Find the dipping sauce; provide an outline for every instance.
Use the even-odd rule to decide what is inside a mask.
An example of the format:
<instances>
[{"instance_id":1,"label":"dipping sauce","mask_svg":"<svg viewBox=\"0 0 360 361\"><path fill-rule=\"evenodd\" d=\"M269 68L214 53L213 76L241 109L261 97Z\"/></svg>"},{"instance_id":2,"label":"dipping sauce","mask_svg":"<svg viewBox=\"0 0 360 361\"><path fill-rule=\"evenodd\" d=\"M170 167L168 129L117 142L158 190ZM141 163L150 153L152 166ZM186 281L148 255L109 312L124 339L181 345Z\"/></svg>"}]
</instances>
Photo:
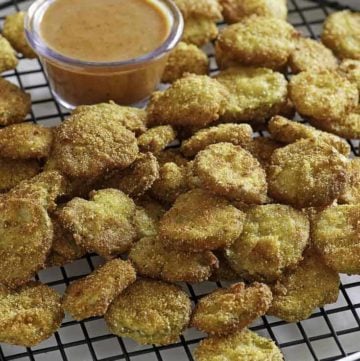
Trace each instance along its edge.
<instances>
[{"instance_id":1,"label":"dipping sauce","mask_svg":"<svg viewBox=\"0 0 360 361\"><path fill-rule=\"evenodd\" d=\"M170 32L170 20L163 7L157 2L150 0L57 0L49 6L41 21L40 30L43 40L53 49L63 55L85 61L94 61L109 62L133 59L151 52L163 44Z\"/></svg>"}]
</instances>

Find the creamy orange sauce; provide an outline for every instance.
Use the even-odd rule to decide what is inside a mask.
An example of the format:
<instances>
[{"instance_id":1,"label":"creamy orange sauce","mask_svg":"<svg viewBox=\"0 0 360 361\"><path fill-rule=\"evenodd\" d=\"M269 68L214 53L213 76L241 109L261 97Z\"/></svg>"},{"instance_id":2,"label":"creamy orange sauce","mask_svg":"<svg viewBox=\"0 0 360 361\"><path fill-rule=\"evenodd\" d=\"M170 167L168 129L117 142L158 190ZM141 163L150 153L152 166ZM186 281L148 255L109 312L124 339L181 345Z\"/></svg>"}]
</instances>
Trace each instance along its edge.
<instances>
[{"instance_id":1,"label":"creamy orange sauce","mask_svg":"<svg viewBox=\"0 0 360 361\"><path fill-rule=\"evenodd\" d=\"M168 16L156 0L55 0L44 13L40 26L41 36L48 46L62 55L84 61L98 61L103 62L129 60L149 53L157 48L165 41L169 34L171 24Z\"/></svg>"}]
</instances>

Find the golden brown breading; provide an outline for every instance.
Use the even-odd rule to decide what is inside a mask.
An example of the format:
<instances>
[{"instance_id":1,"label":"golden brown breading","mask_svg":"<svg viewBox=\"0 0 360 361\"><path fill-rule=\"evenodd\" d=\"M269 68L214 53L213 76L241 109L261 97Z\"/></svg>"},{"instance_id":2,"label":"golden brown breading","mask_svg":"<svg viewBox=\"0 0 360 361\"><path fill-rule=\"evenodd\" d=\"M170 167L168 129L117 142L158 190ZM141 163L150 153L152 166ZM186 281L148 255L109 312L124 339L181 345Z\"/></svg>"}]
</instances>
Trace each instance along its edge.
<instances>
[{"instance_id":1,"label":"golden brown breading","mask_svg":"<svg viewBox=\"0 0 360 361\"><path fill-rule=\"evenodd\" d=\"M225 110L225 107L229 94L226 88L214 79L204 76L191 74L174 82L170 88L161 93L155 93L150 100L148 107L148 117L149 123L154 125L165 124L182 127L191 126L203 127L219 119Z\"/></svg>"},{"instance_id":2,"label":"golden brown breading","mask_svg":"<svg viewBox=\"0 0 360 361\"><path fill-rule=\"evenodd\" d=\"M43 267L47 256L51 247L53 235L53 230L51 221L45 209L41 206L28 200L16 199L5 199L0 199L0 237L1 241L0 246L0 283L10 286L15 286L23 284L29 280L36 272Z\"/></svg>"},{"instance_id":3,"label":"golden brown breading","mask_svg":"<svg viewBox=\"0 0 360 361\"><path fill-rule=\"evenodd\" d=\"M3 31L2 33L4 37L8 40L14 49L18 52L23 54L27 58L36 58L37 56L36 54L29 45L26 39L25 34L24 28L25 16L25 12L20 11L7 16L4 23L3 27Z\"/></svg>"},{"instance_id":4,"label":"golden brown breading","mask_svg":"<svg viewBox=\"0 0 360 361\"><path fill-rule=\"evenodd\" d=\"M325 21L323 27L323 32L321 38L322 42L335 53L335 55L341 59L347 58L360 60L360 12L352 12L348 10L344 10L330 14Z\"/></svg>"},{"instance_id":5,"label":"golden brown breading","mask_svg":"<svg viewBox=\"0 0 360 361\"><path fill-rule=\"evenodd\" d=\"M327 266L321 256L312 250L310 250L304 253L304 260L294 270L285 272L273 288L273 301L268 313L289 322L297 322L309 318L315 308L324 306L326 304L336 302L338 297L340 280L337 272Z\"/></svg>"},{"instance_id":6,"label":"golden brown breading","mask_svg":"<svg viewBox=\"0 0 360 361\"><path fill-rule=\"evenodd\" d=\"M89 201L79 198L74 198L63 207L58 213L60 223L67 229L72 232L78 246L84 247L89 252L95 252L106 258L112 258L117 255L129 250L136 236L136 232L132 224L132 220L135 210L135 204L131 199L119 190L111 189L105 189L91 192Z\"/></svg>"},{"instance_id":7,"label":"golden brown breading","mask_svg":"<svg viewBox=\"0 0 360 361\"><path fill-rule=\"evenodd\" d=\"M349 144L343 139L335 135L326 132L320 131L310 126L302 124L298 122L292 121L281 116L274 116L268 124L268 129L272 137L276 140L280 142L288 144L293 143L301 139L317 139L326 143L334 147L337 151L346 156L349 156L351 151Z\"/></svg>"},{"instance_id":8,"label":"golden brown breading","mask_svg":"<svg viewBox=\"0 0 360 361\"><path fill-rule=\"evenodd\" d=\"M196 283L208 280L213 271L218 267L218 263L217 259L212 252L208 251L193 253L181 251L170 248L166 248L163 241L156 237L148 237L142 239L134 245L129 254L129 258L133 263L137 271L141 276L164 280L170 282L183 282Z\"/></svg>"},{"instance_id":9,"label":"golden brown breading","mask_svg":"<svg viewBox=\"0 0 360 361\"><path fill-rule=\"evenodd\" d=\"M182 37L182 41L189 44L192 44L198 47L201 47L213 40L215 40L219 32L215 22L212 20L205 17L193 17L185 20L183 36Z\"/></svg>"},{"instance_id":10,"label":"golden brown breading","mask_svg":"<svg viewBox=\"0 0 360 361\"><path fill-rule=\"evenodd\" d=\"M192 44L188 44L184 42L180 42L174 50L170 54L167 61L166 67L162 76L162 82L167 83L172 83L178 79L182 78L186 73L191 73L200 75L204 75L208 74L209 68L209 61L206 53L199 48Z\"/></svg>"},{"instance_id":11,"label":"golden brown breading","mask_svg":"<svg viewBox=\"0 0 360 361\"><path fill-rule=\"evenodd\" d=\"M359 93L356 86L350 82L336 71L327 70L323 70L318 72L303 72L291 78L289 85L289 95L297 110L302 116L312 118L326 123L341 119L350 111L356 108L359 101Z\"/></svg>"},{"instance_id":12,"label":"golden brown breading","mask_svg":"<svg viewBox=\"0 0 360 361\"><path fill-rule=\"evenodd\" d=\"M163 345L175 342L181 333L187 326L189 321L191 310L191 303L189 298L185 292L179 287L165 282L140 279L128 287L124 292L120 294L110 306L105 316L105 320L111 332L122 337L130 337L141 344L154 344Z\"/></svg>"},{"instance_id":13,"label":"golden brown breading","mask_svg":"<svg viewBox=\"0 0 360 361\"><path fill-rule=\"evenodd\" d=\"M147 115L145 110L132 107L121 106L112 101L108 103L101 103L94 105L82 105L73 110L72 114L86 113L89 114L96 114L100 116L106 120L110 119L117 122L129 130L133 132L138 136L146 131L146 119Z\"/></svg>"},{"instance_id":14,"label":"golden brown breading","mask_svg":"<svg viewBox=\"0 0 360 361\"><path fill-rule=\"evenodd\" d=\"M138 138L138 144L140 151L145 152L151 152L155 154L159 153L175 140L177 135L175 130L169 125L165 125L163 126L159 126L152 128L148 130Z\"/></svg>"},{"instance_id":15,"label":"golden brown breading","mask_svg":"<svg viewBox=\"0 0 360 361\"><path fill-rule=\"evenodd\" d=\"M192 315L191 326L196 328L210 335L216 335L220 336L229 334L242 329L250 325L258 317L265 315L271 304L272 298L272 294L270 288L264 284L256 282L247 286L243 283L233 284L230 288L219 289L200 299Z\"/></svg>"},{"instance_id":16,"label":"golden brown breading","mask_svg":"<svg viewBox=\"0 0 360 361\"><path fill-rule=\"evenodd\" d=\"M284 359L280 350L272 340L262 337L247 329L235 332L231 335L223 337L218 337L214 336L203 340L195 350L195 361L238 361L242 360L253 361L283 361Z\"/></svg>"},{"instance_id":17,"label":"golden brown breading","mask_svg":"<svg viewBox=\"0 0 360 361\"><path fill-rule=\"evenodd\" d=\"M17 60L16 54L14 50L10 44L7 39L0 35L0 73L10 70L15 69L18 63L18 58Z\"/></svg>"},{"instance_id":18,"label":"golden brown breading","mask_svg":"<svg viewBox=\"0 0 360 361\"><path fill-rule=\"evenodd\" d=\"M61 296L48 286L36 282L32 282L16 290L11 290L0 286L0 341L21 346L32 347L47 339L60 327L64 314L61 304Z\"/></svg>"},{"instance_id":19,"label":"golden brown breading","mask_svg":"<svg viewBox=\"0 0 360 361\"><path fill-rule=\"evenodd\" d=\"M351 204L360 204L360 158L350 159L347 170L348 174L348 180L345 188L343 194L342 193L338 199L338 203Z\"/></svg>"},{"instance_id":20,"label":"golden brown breading","mask_svg":"<svg viewBox=\"0 0 360 361\"><path fill-rule=\"evenodd\" d=\"M233 67L221 72L215 78L228 89L231 95L224 114L221 116L221 120L227 122L249 122L262 123L267 119L276 114L282 109L287 101L287 81L283 74L264 68L240 67Z\"/></svg>"},{"instance_id":21,"label":"golden brown breading","mask_svg":"<svg viewBox=\"0 0 360 361\"><path fill-rule=\"evenodd\" d=\"M339 69L340 73L346 76L350 82L351 82L357 85L359 93L360 91L360 60L344 59L341 63L339 67Z\"/></svg>"},{"instance_id":22,"label":"golden brown breading","mask_svg":"<svg viewBox=\"0 0 360 361\"><path fill-rule=\"evenodd\" d=\"M210 281L219 282L225 281L230 282L238 282L242 279L241 278L230 266L228 261L224 255L224 251L223 250L219 250L214 252L215 255L218 260L218 268L214 270L210 278L209 279Z\"/></svg>"},{"instance_id":23,"label":"golden brown breading","mask_svg":"<svg viewBox=\"0 0 360 361\"><path fill-rule=\"evenodd\" d=\"M347 166L348 160L334 148L328 144L316 139L303 139L274 151L268 171L269 196L278 201L283 203L292 205L297 208L318 207L330 205L335 199L341 195L344 191L347 180Z\"/></svg>"},{"instance_id":24,"label":"golden brown breading","mask_svg":"<svg viewBox=\"0 0 360 361\"><path fill-rule=\"evenodd\" d=\"M317 41L310 38L305 38L301 37L296 41L296 46L290 56L289 61L289 65L293 73L298 73L304 71L317 71L326 69L330 69L334 70L338 67L338 63L336 58L330 49L326 48L323 44Z\"/></svg>"},{"instance_id":25,"label":"golden brown breading","mask_svg":"<svg viewBox=\"0 0 360 361\"><path fill-rule=\"evenodd\" d=\"M350 274L360 274L360 244L359 235L360 213L360 207L358 203L354 205L336 205L328 208L323 211L318 213L313 217L312 224L312 240L314 245L322 254L326 263L338 272Z\"/></svg>"},{"instance_id":26,"label":"golden brown breading","mask_svg":"<svg viewBox=\"0 0 360 361\"><path fill-rule=\"evenodd\" d=\"M212 20L217 21L222 20L221 7L218 0L199 0L195 1L191 0L173 0L179 8L185 20L193 17L198 18L204 17Z\"/></svg>"},{"instance_id":27,"label":"golden brown breading","mask_svg":"<svg viewBox=\"0 0 360 361\"><path fill-rule=\"evenodd\" d=\"M32 123L24 123L20 124L16 124L0 129L0 155L5 158L18 159L47 158L50 152L53 138L52 131L50 128L46 128Z\"/></svg>"},{"instance_id":28,"label":"golden brown breading","mask_svg":"<svg viewBox=\"0 0 360 361\"><path fill-rule=\"evenodd\" d=\"M138 154L138 148L136 139L134 134L114 120L103 118L99 113L85 112L81 112L73 115L64 122L59 125L54 132L54 139L52 152L50 157L50 161L54 161L57 168L63 173L73 178L82 177L95 177L101 174L106 170L119 169L123 169L129 166L136 158Z\"/></svg>"},{"instance_id":29,"label":"golden brown breading","mask_svg":"<svg viewBox=\"0 0 360 361\"><path fill-rule=\"evenodd\" d=\"M40 172L40 167L37 161L33 160L19 160L1 159L0 157L0 192L8 191L9 190L17 185L21 182L28 179L32 178Z\"/></svg>"},{"instance_id":30,"label":"golden brown breading","mask_svg":"<svg viewBox=\"0 0 360 361\"><path fill-rule=\"evenodd\" d=\"M219 1L223 8L222 12L226 22L230 24L239 22L245 17L252 15L255 15L269 17L274 17L286 20L287 16L287 5L286 0L253 0L249 1L239 0L219 0Z\"/></svg>"},{"instance_id":31,"label":"golden brown breading","mask_svg":"<svg viewBox=\"0 0 360 361\"><path fill-rule=\"evenodd\" d=\"M255 204L260 204L266 201L267 190L266 175L264 170L256 159L247 151L239 146L236 146L230 143L217 143L209 146L198 153L194 160L193 169L193 173L199 179L201 186L218 195L224 196L230 199L241 200L246 203Z\"/></svg>"},{"instance_id":32,"label":"golden brown breading","mask_svg":"<svg viewBox=\"0 0 360 361\"><path fill-rule=\"evenodd\" d=\"M243 18L240 22L229 26L220 32L217 42L216 53L216 58L221 68L225 64L222 60L223 54L227 58L226 63L230 60L240 65L265 67L273 69L280 69L286 64L291 53L295 47L295 41L299 36L296 30L288 23L284 20L276 18L259 16L255 15Z\"/></svg>"},{"instance_id":33,"label":"golden brown breading","mask_svg":"<svg viewBox=\"0 0 360 361\"><path fill-rule=\"evenodd\" d=\"M188 160L181 154L180 149L181 148L168 148L157 154L156 155L158 161L160 165L164 165L166 163L170 163L168 162L174 163L179 166L186 166L188 162Z\"/></svg>"},{"instance_id":34,"label":"golden brown breading","mask_svg":"<svg viewBox=\"0 0 360 361\"><path fill-rule=\"evenodd\" d=\"M159 228L159 233L161 237L168 246L177 249L187 251L199 251L216 249L231 245L240 235L242 228L245 215L240 211L234 207L226 200L200 189L195 189L179 196L172 207L164 216L160 221Z\"/></svg>"},{"instance_id":35,"label":"golden brown breading","mask_svg":"<svg viewBox=\"0 0 360 361\"><path fill-rule=\"evenodd\" d=\"M250 208L246 213L246 218L242 234L226 252L226 256L232 268L240 275L247 279L252 280L271 282L279 278L284 269L296 265L302 258L302 254L309 240L310 225L307 216L301 212L285 205L275 204L267 204L269 205L255 206Z\"/></svg>"},{"instance_id":36,"label":"golden brown breading","mask_svg":"<svg viewBox=\"0 0 360 361\"><path fill-rule=\"evenodd\" d=\"M220 124L220 125L204 129L197 132L191 137L183 142L181 146L181 152L187 157L191 157L195 156L198 152L204 149L209 145L218 143L222 142L226 142L245 147L252 141L252 129L250 125L246 124Z\"/></svg>"},{"instance_id":37,"label":"golden brown breading","mask_svg":"<svg viewBox=\"0 0 360 361\"><path fill-rule=\"evenodd\" d=\"M103 316L106 312L109 306L115 298L136 280L136 275L135 270L130 262L119 259L115 259L106 263L87 276L71 283L67 288L62 302L64 310L70 314L75 320L80 321L90 317Z\"/></svg>"},{"instance_id":38,"label":"golden brown breading","mask_svg":"<svg viewBox=\"0 0 360 361\"><path fill-rule=\"evenodd\" d=\"M14 84L6 80L7 79L0 78L0 126L4 126L12 124L17 123L23 122L26 116L30 112L31 106L31 98L29 94L24 91Z\"/></svg>"}]
</instances>

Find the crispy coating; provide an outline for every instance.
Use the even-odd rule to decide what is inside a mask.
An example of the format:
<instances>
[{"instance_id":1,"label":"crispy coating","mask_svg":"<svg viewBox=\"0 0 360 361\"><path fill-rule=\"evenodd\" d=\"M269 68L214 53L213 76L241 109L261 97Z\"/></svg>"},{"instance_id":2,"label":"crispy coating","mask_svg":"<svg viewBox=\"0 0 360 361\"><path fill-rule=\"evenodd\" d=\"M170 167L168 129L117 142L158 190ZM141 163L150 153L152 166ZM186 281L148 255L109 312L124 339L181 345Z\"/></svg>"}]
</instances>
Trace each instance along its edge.
<instances>
[{"instance_id":1,"label":"crispy coating","mask_svg":"<svg viewBox=\"0 0 360 361\"><path fill-rule=\"evenodd\" d=\"M36 58L37 56L36 54L29 45L26 39L25 34L24 28L25 12L20 11L7 16L4 23L3 27L3 31L2 33L4 37L8 40L14 49L18 52L23 54L27 58Z\"/></svg>"},{"instance_id":2,"label":"crispy coating","mask_svg":"<svg viewBox=\"0 0 360 361\"><path fill-rule=\"evenodd\" d=\"M201 47L213 40L217 37L219 31L214 21L205 17L193 17L186 20L184 26L184 30L182 38L182 41L186 43Z\"/></svg>"},{"instance_id":3,"label":"crispy coating","mask_svg":"<svg viewBox=\"0 0 360 361\"><path fill-rule=\"evenodd\" d=\"M29 179L33 177L40 172L40 167L37 161L33 160L21 160L1 159L0 157L0 192L7 191L14 187L23 181Z\"/></svg>"},{"instance_id":4,"label":"crispy coating","mask_svg":"<svg viewBox=\"0 0 360 361\"><path fill-rule=\"evenodd\" d=\"M348 78L349 81L357 85L359 91L360 93L360 60L344 59L341 63L339 67L339 71Z\"/></svg>"},{"instance_id":5,"label":"crispy coating","mask_svg":"<svg viewBox=\"0 0 360 361\"><path fill-rule=\"evenodd\" d=\"M230 199L241 200L246 203L255 204L260 204L265 202L267 193L266 175L264 170L256 159L247 151L239 146L236 146L230 143L218 143L209 146L204 150L199 152L195 158L193 169L194 175L198 177L202 186L207 189L216 194L224 196Z\"/></svg>"},{"instance_id":6,"label":"crispy coating","mask_svg":"<svg viewBox=\"0 0 360 361\"><path fill-rule=\"evenodd\" d=\"M273 288L273 301L268 313L289 322L297 322L309 318L313 311L317 307L321 307L327 304L336 302L338 296L340 283L338 273L326 265L321 256L312 250L310 250L304 253L304 259L295 270L285 272Z\"/></svg>"},{"instance_id":7,"label":"crispy coating","mask_svg":"<svg viewBox=\"0 0 360 361\"><path fill-rule=\"evenodd\" d=\"M186 73L191 73L200 75L204 75L208 74L209 68L209 61L206 53L199 48L192 44L188 44L184 42L180 42L174 50L170 54L167 60L166 67L162 76L162 82L167 83L172 83L178 79L182 78Z\"/></svg>"},{"instance_id":8,"label":"crispy coating","mask_svg":"<svg viewBox=\"0 0 360 361\"><path fill-rule=\"evenodd\" d=\"M359 94L356 86L350 82L343 76L335 71L327 70L323 70L318 72L311 72L309 71L303 72L291 78L289 85L289 95L297 110L302 116L307 117L328 123L343 118L347 113L355 108L359 101Z\"/></svg>"},{"instance_id":9,"label":"crispy coating","mask_svg":"<svg viewBox=\"0 0 360 361\"><path fill-rule=\"evenodd\" d=\"M301 37L296 41L296 46L290 56L289 61L289 65L293 73L298 73L304 71L318 71L326 69L330 69L334 70L338 67L338 63L336 58L330 49L326 48L323 44L317 41L310 38L305 38Z\"/></svg>"},{"instance_id":10,"label":"crispy coating","mask_svg":"<svg viewBox=\"0 0 360 361\"><path fill-rule=\"evenodd\" d=\"M296 265L302 258L302 254L309 240L310 225L307 216L302 213L286 205L274 204L263 205L251 207L246 213L246 219L242 234L226 252L226 256L232 268L240 275L250 280L254 280L272 282L280 277L284 269Z\"/></svg>"},{"instance_id":11,"label":"crispy coating","mask_svg":"<svg viewBox=\"0 0 360 361\"><path fill-rule=\"evenodd\" d=\"M163 345L175 342L181 333L188 326L191 310L191 303L189 298L185 292L179 287L165 282L140 279L128 287L124 292L120 294L110 306L105 316L105 320L111 332L122 337L130 337L141 344L154 344Z\"/></svg>"},{"instance_id":12,"label":"crispy coating","mask_svg":"<svg viewBox=\"0 0 360 361\"><path fill-rule=\"evenodd\" d=\"M225 110L225 107L229 94L226 88L216 80L206 76L191 74L178 80L168 89L161 93L156 93L150 100L148 108L148 117L150 124L158 125L159 124L168 124L179 127L193 126L203 127L219 119Z\"/></svg>"},{"instance_id":13,"label":"crispy coating","mask_svg":"<svg viewBox=\"0 0 360 361\"><path fill-rule=\"evenodd\" d=\"M0 78L0 126L4 126L24 121L26 115L30 112L31 106L31 98L29 94L24 91L14 84L6 80L7 79Z\"/></svg>"},{"instance_id":14,"label":"crispy coating","mask_svg":"<svg viewBox=\"0 0 360 361\"><path fill-rule=\"evenodd\" d=\"M336 12L329 15L325 21L323 27L323 32L321 38L322 42L335 53L335 55L341 59L347 58L360 60L360 12L352 12L348 10L343 10L345 11Z\"/></svg>"},{"instance_id":15,"label":"crispy coating","mask_svg":"<svg viewBox=\"0 0 360 361\"><path fill-rule=\"evenodd\" d=\"M292 121L281 116L274 116L268 124L268 129L272 137L276 140L280 142L288 144L293 143L301 139L317 139L326 143L332 146L340 153L346 156L349 156L351 151L349 144L343 139L335 135L326 132L320 131L310 126L305 125L298 122Z\"/></svg>"},{"instance_id":16,"label":"crispy coating","mask_svg":"<svg viewBox=\"0 0 360 361\"><path fill-rule=\"evenodd\" d=\"M327 265L341 273L356 274L360 274L360 244L359 235L360 213L360 207L358 203L353 205L336 205L328 208L323 211L318 213L313 217L312 224L312 240L314 245L322 254Z\"/></svg>"},{"instance_id":17,"label":"crispy coating","mask_svg":"<svg viewBox=\"0 0 360 361\"><path fill-rule=\"evenodd\" d=\"M241 65L265 67L273 69L280 69L286 64L291 53L295 47L295 41L299 35L295 29L288 23L284 20L277 18L252 15L244 18L239 22L225 28L219 35L217 42L217 60L219 60L220 66L224 65L221 60L223 55L229 59Z\"/></svg>"},{"instance_id":18,"label":"crispy coating","mask_svg":"<svg viewBox=\"0 0 360 361\"><path fill-rule=\"evenodd\" d=\"M16 345L30 347L34 346L47 339L60 327L64 314L61 304L61 296L48 286L36 282L32 282L27 285L13 291L0 286L0 341Z\"/></svg>"},{"instance_id":19,"label":"crispy coating","mask_svg":"<svg viewBox=\"0 0 360 361\"><path fill-rule=\"evenodd\" d=\"M241 331L238 331L228 336L222 337L213 336L201 341L195 352L195 361L238 361L242 360L251 361L283 361L283 356L280 350L273 341L258 335L254 332L246 329Z\"/></svg>"},{"instance_id":20,"label":"crispy coating","mask_svg":"<svg viewBox=\"0 0 360 361\"><path fill-rule=\"evenodd\" d=\"M36 272L43 267L47 256L51 247L53 235L53 230L51 221L45 209L39 205L28 200L16 199L5 199L0 199L0 256L1 260L0 265L0 282L11 287L23 284L29 280Z\"/></svg>"},{"instance_id":21,"label":"crispy coating","mask_svg":"<svg viewBox=\"0 0 360 361\"><path fill-rule=\"evenodd\" d=\"M95 114L106 119L104 120L110 119L117 122L129 130L135 133L137 136L140 135L146 131L146 119L147 115L145 110L132 107L121 106L112 101L108 103L101 103L94 105L82 105L73 110L72 114L86 113L89 114Z\"/></svg>"},{"instance_id":22,"label":"crispy coating","mask_svg":"<svg viewBox=\"0 0 360 361\"><path fill-rule=\"evenodd\" d=\"M217 259L212 252L207 251L196 253L185 252L174 249L167 249L162 240L156 237L148 237L140 240L131 250L129 256L135 267L138 273L142 276L158 279L170 282L183 282L196 283L208 280L213 271L218 267L218 263Z\"/></svg>"},{"instance_id":23,"label":"crispy coating","mask_svg":"<svg viewBox=\"0 0 360 361\"><path fill-rule=\"evenodd\" d=\"M107 119L97 113L87 112L81 112L73 115L58 126L54 133L54 139L52 152L50 158L55 160L56 167L63 173L73 178L82 177L95 177L101 174L106 170L117 169L123 169L129 166L136 158L138 154L138 148L136 139L134 134L130 131L111 118Z\"/></svg>"},{"instance_id":24,"label":"crispy coating","mask_svg":"<svg viewBox=\"0 0 360 361\"><path fill-rule=\"evenodd\" d=\"M253 0L249 1L239 0L219 0L219 1L223 8L222 12L225 20L229 24L236 23L240 21L245 17L252 15L255 15L267 17L274 17L286 20L287 16L287 5L286 0Z\"/></svg>"},{"instance_id":25,"label":"crispy coating","mask_svg":"<svg viewBox=\"0 0 360 361\"><path fill-rule=\"evenodd\" d=\"M163 150L171 143L175 140L177 135L175 130L169 125L162 125L164 126L159 126L152 128L148 130L138 138L138 144L140 151L145 152L151 152L155 154L159 153Z\"/></svg>"},{"instance_id":26,"label":"crispy coating","mask_svg":"<svg viewBox=\"0 0 360 361\"><path fill-rule=\"evenodd\" d=\"M105 189L91 192L89 201L79 198L75 198L69 202L58 212L60 223L67 229L72 232L78 246L84 247L89 252L95 252L106 258L112 258L117 255L129 250L136 236L136 232L133 226L132 221L135 210L135 204L130 198L119 190L111 189Z\"/></svg>"},{"instance_id":27,"label":"crispy coating","mask_svg":"<svg viewBox=\"0 0 360 361\"><path fill-rule=\"evenodd\" d=\"M158 161L160 165L164 165L166 163L172 162L179 166L186 166L188 162L188 160L181 154L180 149L181 148L168 148L157 154L156 155Z\"/></svg>"},{"instance_id":28,"label":"crispy coating","mask_svg":"<svg viewBox=\"0 0 360 361\"><path fill-rule=\"evenodd\" d=\"M338 199L338 203L351 204L360 204L360 158L355 158L350 161L347 168L348 174L348 180L345 188L343 194L342 193Z\"/></svg>"},{"instance_id":29,"label":"crispy coating","mask_svg":"<svg viewBox=\"0 0 360 361\"><path fill-rule=\"evenodd\" d=\"M224 336L243 329L251 324L258 317L265 315L270 306L272 299L272 294L270 288L264 284L256 282L247 286L243 283L237 283L228 288L216 290L203 298L198 302L192 315L191 326L196 328L210 335Z\"/></svg>"},{"instance_id":30,"label":"crispy coating","mask_svg":"<svg viewBox=\"0 0 360 361\"><path fill-rule=\"evenodd\" d=\"M14 50L6 38L0 35L0 73L10 70L15 69L18 63L18 58L17 60L16 54Z\"/></svg>"},{"instance_id":31,"label":"crispy coating","mask_svg":"<svg viewBox=\"0 0 360 361\"><path fill-rule=\"evenodd\" d=\"M233 67L219 73L215 78L228 89L231 94L230 99L226 107L225 113L221 117L221 121L232 122L263 122L280 111L287 102L287 81L283 74L264 68L240 67Z\"/></svg>"},{"instance_id":32,"label":"crispy coating","mask_svg":"<svg viewBox=\"0 0 360 361\"><path fill-rule=\"evenodd\" d=\"M178 197L173 206L164 216L160 221L159 228L159 233L165 244L172 248L187 251L195 251L212 250L229 246L240 236L245 216L244 213L235 208L226 200L200 189L194 189Z\"/></svg>"},{"instance_id":33,"label":"crispy coating","mask_svg":"<svg viewBox=\"0 0 360 361\"><path fill-rule=\"evenodd\" d=\"M218 21L222 20L222 16L221 12L222 8L217 0L199 0L195 1L191 0L174 0L174 1L182 13L185 20L193 17L198 18L204 17L210 19L214 21Z\"/></svg>"},{"instance_id":34,"label":"crispy coating","mask_svg":"<svg viewBox=\"0 0 360 361\"><path fill-rule=\"evenodd\" d=\"M333 147L328 144L316 139L303 139L274 151L268 171L269 196L278 201L283 203L292 205L297 208L318 207L330 205L335 199L343 193L347 180L347 159L342 155Z\"/></svg>"},{"instance_id":35,"label":"crispy coating","mask_svg":"<svg viewBox=\"0 0 360 361\"><path fill-rule=\"evenodd\" d=\"M16 124L0 129L0 155L5 158L18 159L47 158L50 152L53 136L52 130L32 123L23 123L19 124Z\"/></svg>"},{"instance_id":36,"label":"crispy coating","mask_svg":"<svg viewBox=\"0 0 360 361\"><path fill-rule=\"evenodd\" d=\"M73 282L67 287L63 300L63 309L67 312L75 319L79 321L92 317L99 316L103 316L106 312L109 306L115 298L136 280L136 273L134 268L129 261L124 261L120 259L115 259L106 263L87 276Z\"/></svg>"},{"instance_id":37,"label":"crispy coating","mask_svg":"<svg viewBox=\"0 0 360 361\"><path fill-rule=\"evenodd\" d=\"M214 252L215 255L218 260L218 268L214 270L210 278L210 281L219 282L227 281L228 282L239 282L241 277L231 268L229 263L225 256L224 257L224 252L223 250L219 250Z\"/></svg>"}]
</instances>

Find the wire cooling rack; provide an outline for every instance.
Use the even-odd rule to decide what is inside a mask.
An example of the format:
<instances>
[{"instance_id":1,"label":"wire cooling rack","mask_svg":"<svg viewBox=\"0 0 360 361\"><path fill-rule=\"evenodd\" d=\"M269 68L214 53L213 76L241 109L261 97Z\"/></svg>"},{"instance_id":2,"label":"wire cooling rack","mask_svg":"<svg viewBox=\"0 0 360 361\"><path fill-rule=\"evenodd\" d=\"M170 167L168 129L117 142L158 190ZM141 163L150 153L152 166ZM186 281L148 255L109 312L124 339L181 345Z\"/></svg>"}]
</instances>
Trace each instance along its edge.
<instances>
[{"instance_id":1,"label":"wire cooling rack","mask_svg":"<svg viewBox=\"0 0 360 361\"><path fill-rule=\"evenodd\" d=\"M175 344L161 347L151 346L141 346L129 339L117 337L109 333L102 318L94 318L81 322L77 322L66 316L60 329L49 339L34 348L27 348L0 344L0 360L35 361L109 361L117 360L136 361L193 361L192 352L199 341L204 335L192 329L186 331ZM348 355L360 350L360 276L349 276L343 275L338 302L316 310L310 319L296 324L288 324L274 317L264 317L253 324L251 328L262 335L273 339L281 348L287 361L338 360ZM67 110L61 107L54 99L49 88L49 84L38 60L21 59L16 70L4 73L4 77L25 89L32 97L32 111L27 120L47 126L54 126L64 119L68 114ZM360 0L350 0L338 2L302 0L289 0L289 21L306 36L319 38L323 21L330 12L352 7L360 11ZM97 256L89 256L60 268L53 268L39 272L37 279L62 293L70 282L89 273L103 261ZM198 298L224 284L207 282L199 285L181 285L189 294L195 304ZM0 23L2 23L6 15L19 10L26 10L32 1L15 1L0 0ZM217 72L212 46L208 46L206 50L211 60L211 72ZM354 155L359 155L359 142L349 141Z\"/></svg>"}]
</instances>

